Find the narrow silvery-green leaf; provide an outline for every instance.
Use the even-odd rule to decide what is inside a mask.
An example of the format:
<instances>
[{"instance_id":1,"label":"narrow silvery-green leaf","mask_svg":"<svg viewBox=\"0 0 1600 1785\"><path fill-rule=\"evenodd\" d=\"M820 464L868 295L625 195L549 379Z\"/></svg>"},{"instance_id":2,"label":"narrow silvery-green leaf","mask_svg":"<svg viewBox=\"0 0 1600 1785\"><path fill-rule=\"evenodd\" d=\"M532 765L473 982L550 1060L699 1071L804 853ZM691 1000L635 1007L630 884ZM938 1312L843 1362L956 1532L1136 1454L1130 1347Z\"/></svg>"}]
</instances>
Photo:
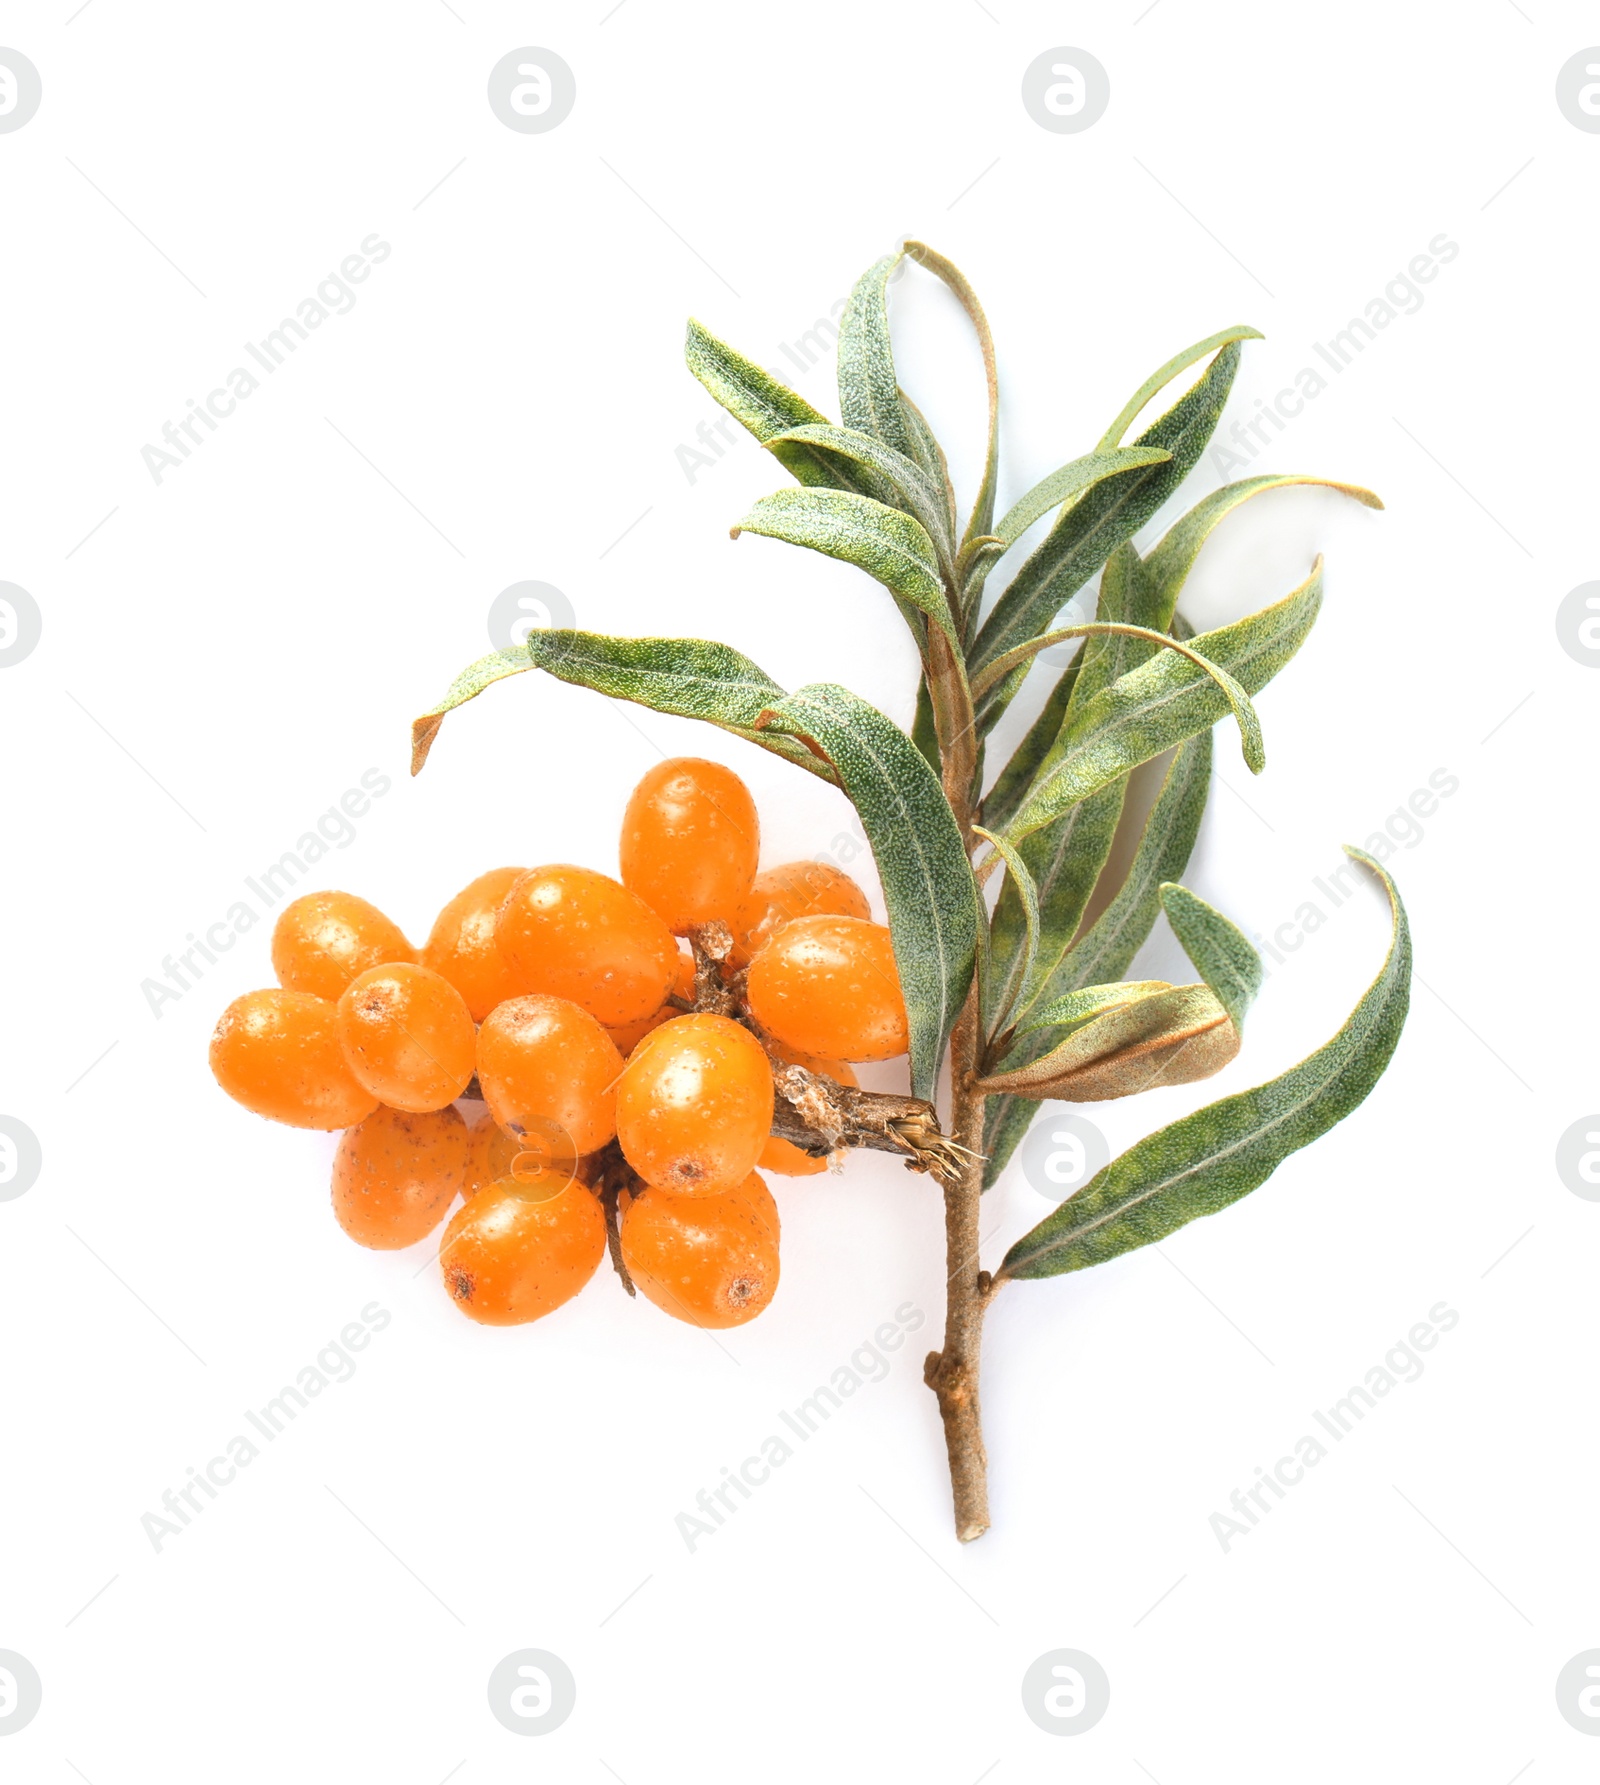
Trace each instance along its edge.
<instances>
[{"instance_id":1,"label":"narrow silvery-green leaf","mask_svg":"<svg viewBox=\"0 0 1600 1785\"><path fill-rule=\"evenodd\" d=\"M417 720L413 729L413 773L421 767L445 714L499 679L520 669L540 668L559 679L662 712L712 722L831 781L831 769L795 740L758 729L757 720L784 691L750 660L721 643L689 638L619 638L567 629L532 631L524 651L500 653L477 662L459 677L438 707Z\"/></svg>"},{"instance_id":2,"label":"narrow silvery-green leaf","mask_svg":"<svg viewBox=\"0 0 1600 1785\"><path fill-rule=\"evenodd\" d=\"M945 454L922 412L902 389L900 399L913 449L912 457L939 494L947 536L953 541L957 534L956 501Z\"/></svg>"},{"instance_id":3,"label":"narrow silvery-green leaf","mask_svg":"<svg viewBox=\"0 0 1600 1785\"><path fill-rule=\"evenodd\" d=\"M1069 721L1005 832L1014 843L1122 774L1214 724L1227 708L1227 699L1208 674L1176 651L1162 651L1103 690ZM1194 646L1206 660L1232 675L1248 695L1256 694L1295 653L1313 625L1321 600L1321 559L1306 582L1285 599L1232 625L1195 637Z\"/></svg>"},{"instance_id":4,"label":"narrow silvery-green leaf","mask_svg":"<svg viewBox=\"0 0 1600 1785\"><path fill-rule=\"evenodd\" d=\"M1096 621L1058 630L1032 641L992 663L973 684L974 696L979 696L1014 665L1012 661L1026 661L1041 650L1073 638L1091 638L1115 633L1138 639L1151 646L1174 650L1211 676L1227 700L1240 729L1244 758L1254 773L1259 773L1264 765L1264 746L1258 718L1246 691L1230 674L1191 645L1154 629L1117 622Z\"/></svg>"},{"instance_id":5,"label":"narrow silvery-green leaf","mask_svg":"<svg viewBox=\"0 0 1600 1785\"><path fill-rule=\"evenodd\" d=\"M1015 812L1059 734L1082 663L1081 652L1064 669L1053 685L1038 716L982 801L982 821L991 829L1002 830Z\"/></svg>"},{"instance_id":6,"label":"narrow silvery-green leaf","mask_svg":"<svg viewBox=\"0 0 1600 1785\"><path fill-rule=\"evenodd\" d=\"M906 241L905 252L939 277L959 300L976 333L984 365L988 402L988 426L984 473L963 538L968 541L991 531L998 471L999 429L999 388L996 356L986 317L969 281L948 259L919 241Z\"/></svg>"},{"instance_id":7,"label":"narrow silvery-green leaf","mask_svg":"<svg viewBox=\"0 0 1600 1785\"><path fill-rule=\"evenodd\" d=\"M1126 780L1121 778L1026 838L1018 851L1033 880L1039 905L1039 930L1036 948L1037 971L1025 967L1021 951L1026 935L1019 895L1010 880L1002 887L990 924L990 975L985 987L985 1029L991 1038L1000 1033L1003 1014L1024 1014L1051 978L1075 936L1113 842L1124 803Z\"/></svg>"},{"instance_id":8,"label":"narrow silvery-green leaf","mask_svg":"<svg viewBox=\"0 0 1600 1785\"><path fill-rule=\"evenodd\" d=\"M1298 1065L1264 1085L1220 1101L1158 1131L1125 1152L1009 1250L997 1279L1046 1277L1086 1268L1165 1238L1193 1219L1216 1213L1262 1184L1288 1155L1312 1142L1357 1108L1374 1087L1393 1054L1406 1018L1411 972L1411 943L1404 910L1393 882L1377 862L1357 849L1346 851L1371 869L1389 894L1394 934L1385 964L1337 1035Z\"/></svg>"},{"instance_id":9,"label":"narrow silvery-green leaf","mask_svg":"<svg viewBox=\"0 0 1600 1785\"><path fill-rule=\"evenodd\" d=\"M929 616L960 650L939 570L938 553L926 531L913 517L856 493L801 488L781 490L759 500L731 531L734 538L744 530L807 547L861 568L914 608Z\"/></svg>"},{"instance_id":10,"label":"narrow silvery-green leaf","mask_svg":"<svg viewBox=\"0 0 1600 1785\"><path fill-rule=\"evenodd\" d=\"M1196 841L1208 796L1213 752L1211 732L1201 730L1176 752L1146 822L1127 876L1108 905L1081 938L1066 952L1046 987L1044 997L1061 997L1088 985L1110 981L1125 973L1150 933L1160 910L1159 887L1184 872Z\"/></svg>"},{"instance_id":11,"label":"narrow silvery-green leaf","mask_svg":"<svg viewBox=\"0 0 1600 1785\"><path fill-rule=\"evenodd\" d=\"M973 826L975 833L990 842L1004 861L1010 886L1021 910L1023 925L1023 942L1017 953L1015 967L1006 990L995 995L987 985L984 994L987 1025L992 1031L1005 1025L1016 999L1030 997L1039 941L1039 906L1037 890L1030 872L1020 853L1002 839L978 826Z\"/></svg>"},{"instance_id":12,"label":"narrow silvery-green leaf","mask_svg":"<svg viewBox=\"0 0 1600 1785\"><path fill-rule=\"evenodd\" d=\"M812 742L828 759L861 818L879 871L908 1019L913 1094L931 1098L948 1034L971 987L981 920L980 902L960 833L936 774L911 740L876 709L843 687L817 683L770 703L767 725Z\"/></svg>"},{"instance_id":13,"label":"narrow silvery-green leaf","mask_svg":"<svg viewBox=\"0 0 1600 1785\"><path fill-rule=\"evenodd\" d=\"M937 775L941 773L941 758L930 688L925 677L920 676L911 735L912 740Z\"/></svg>"},{"instance_id":14,"label":"narrow silvery-green leaf","mask_svg":"<svg viewBox=\"0 0 1600 1785\"><path fill-rule=\"evenodd\" d=\"M1239 1040L1219 999L1207 985L1174 986L1154 981L1155 988L1111 1003L1086 1022L1070 1021L1062 1038L1044 1055L1018 1063L1008 1058L979 1081L979 1089L1025 1095L1039 1100L1100 1101L1211 1075L1236 1054Z\"/></svg>"},{"instance_id":15,"label":"narrow silvery-green leaf","mask_svg":"<svg viewBox=\"0 0 1600 1785\"><path fill-rule=\"evenodd\" d=\"M498 680L530 670L534 667L525 649L512 649L490 654L473 662L454 680L439 704L413 722L411 774L416 775L425 763L445 715L456 707L473 698Z\"/></svg>"},{"instance_id":16,"label":"narrow silvery-green leaf","mask_svg":"<svg viewBox=\"0 0 1600 1785\"><path fill-rule=\"evenodd\" d=\"M1239 346L1235 341L1225 345L1197 383L1134 444L1169 451L1171 460L1108 477L1068 508L1021 567L981 629L971 655L971 668L977 669L1048 628L1053 619L1117 548L1151 518L1188 474L1213 433L1238 369ZM990 729L1019 686L1024 671L1018 670L990 694L980 721L984 730Z\"/></svg>"},{"instance_id":17,"label":"narrow silvery-green leaf","mask_svg":"<svg viewBox=\"0 0 1600 1785\"><path fill-rule=\"evenodd\" d=\"M1108 429L1100 444L1102 450L1117 446L1129 428L1147 405L1181 373L1221 348L1247 340L1264 338L1259 331L1246 325L1237 325L1212 335L1186 349L1163 365L1140 386Z\"/></svg>"},{"instance_id":18,"label":"narrow silvery-green leaf","mask_svg":"<svg viewBox=\"0 0 1600 1785\"><path fill-rule=\"evenodd\" d=\"M1370 508L1381 509L1383 504L1373 492L1361 486L1299 474L1274 474L1245 479L1225 486L1205 496L1170 529L1143 560L1141 575L1149 588L1147 624L1163 629L1171 625L1178 597L1200 551L1220 521L1255 496L1269 490L1298 486L1324 487L1348 496Z\"/></svg>"},{"instance_id":19,"label":"narrow silvery-green leaf","mask_svg":"<svg viewBox=\"0 0 1600 1785\"><path fill-rule=\"evenodd\" d=\"M1040 1005L1032 1012L1028 1031L1049 1030L1058 1032L1052 1037L1052 1046L1066 1038L1066 1034L1114 1007L1173 989L1166 981L1119 981L1110 984L1086 987Z\"/></svg>"},{"instance_id":20,"label":"narrow silvery-green leaf","mask_svg":"<svg viewBox=\"0 0 1600 1785\"><path fill-rule=\"evenodd\" d=\"M828 418L805 399L714 336L693 318L688 323L685 350L687 366L712 396L762 444L795 427L828 423ZM795 444L772 449L781 463L802 485L849 489L874 496L882 492L872 475L847 459L838 459L813 444Z\"/></svg>"},{"instance_id":21,"label":"narrow silvery-green leaf","mask_svg":"<svg viewBox=\"0 0 1600 1785\"><path fill-rule=\"evenodd\" d=\"M918 464L872 437L850 429L812 424L776 436L766 444L771 450L784 443L815 445L860 464L880 476L939 548L940 566L953 568L953 547L943 495Z\"/></svg>"},{"instance_id":22,"label":"narrow silvery-green leaf","mask_svg":"<svg viewBox=\"0 0 1600 1785\"><path fill-rule=\"evenodd\" d=\"M1092 453L1067 463L1048 475L1022 496L989 531L1010 546L1037 520L1104 480L1119 473L1168 462L1173 455L1164 448L1139 446Z\"/></svg>"},{"instance_id":23,"label":"narrow silvery-green leaf","mask_svg":"<svg viewBox=\"0 0 1600 1785\"><path fill-rule=\"evenodd\" d=\"M986 1099L983 1149L985 1156L983 1187L986 1191L995 1184L1039 1113L1040 1106L1037 1100L991 1093Z\"/></svg>"},{"instance_id":24,"label":"narrow silvery-green leaf","mask_svg":"<svg viewBox=\"0 0 1600 1785\"><path fill-rule=\"evenodd\" d=\"M887 308L887 280L903 256L898 251L875 262L854 286L841 319L838 346L838 378L842 419L847 427L869 434L909 458L915 452L900 401L891 344Z\"/></svg>"},{"instance_id":25,"label":"narrow silvery-green leaf","mask_svg":"<svg viewBox=\"0 0 1600 1785\"><path fill-rule=\"evenodd\" d=\"M1240 930L1212 906L1182 886L1171 882L1160 885L1160 901L1176 936L1197 971L1219 999L1236 1027L1242 1030L1244 1017L1262 984L1263 968L1259 956Z\"/></svg>"}]
</instances>

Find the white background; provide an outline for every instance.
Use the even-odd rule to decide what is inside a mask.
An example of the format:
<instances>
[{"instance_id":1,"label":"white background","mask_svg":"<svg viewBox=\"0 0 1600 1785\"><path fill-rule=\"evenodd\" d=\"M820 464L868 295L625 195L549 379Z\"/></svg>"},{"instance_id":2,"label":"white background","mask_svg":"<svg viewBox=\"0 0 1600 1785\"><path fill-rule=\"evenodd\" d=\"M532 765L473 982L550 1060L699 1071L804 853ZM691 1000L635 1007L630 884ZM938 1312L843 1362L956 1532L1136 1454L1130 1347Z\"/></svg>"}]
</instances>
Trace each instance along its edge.
<instances>
[{"instance_id":1,"label":"white background","mask_svg":"<svg viewBox=\"0 0 1600 1785\"><path fill-rule=\"evenodd\" d=\"M1570 1194L1553 1166L1557 1138L1594 1107L1591 805L1596 675L1560 649L1555 607L1594 567L1593 217L1599 144L1557 111L1556 70L1600 35L1593 9L1551 0L1288 8L1261 0L664 6L459 0L256 8L55 0L0 8L0 36L42 71L39 114L0 142L4 339L0 570L43 610L42 645L0 678L7 865L0 1107L39 1134L43 1174L0 1213L6 1447L0 1641L40 1670L44 1709L0 1753L19 1782L252 1779L679 1781L719 1774L1112 1782L1593 1779L1600 1754L1556 1709L1557 1670L1600 1640L1592 1393L1599 1206ZM832 1178L780 1182L785 1280L769 1314L716 1342L597 1280L556 1317L522 1330L478 1329L448 1306L429 1253L367 1254L340 1235L326 1205L332 1138L257 1123L213 1087L204 1050L224 1003L270 978L265 920L157 1018L140 988L373 767L392 785L305 883L360 891L421 938L445 898L486 867L572 858L611 871L625 793L660 755L698 751L736 765L762 802L769 862L827 850L850 822L837 794L733 739L528 676L452 717L421 780L406 779L408 724L488 642L488 603L517 579L556 584L584 627L726 638L787 686L838 678L908 723L913 657L888 598L855 570L726 529L783 474L747 439L690 481L675 452L718 412L680 364L688 313L770 366L903 234L925 237L969 272L996 328L1006 401L1002 503L1092 441L1156 363L1216 327L1255 323L1228 419L1253 413L1442 232L1461 252L1251 467L1350 477L1382 492L1382 515L1319 493L1267 495L1218 532L1184 598L1201 626L1274 600L1328 553L1327 608L1307 649L1260 701L1270 763L1252 782L1229 727L1191 884L1258 933L1288 923L1326 872L1443 768L1461 784L1393 860L1418 938L1415 1005L1393 1068L1363 1109L1240 1206L1089 1275L1009 1288L992 1313L984 1358L995 1530L969 1549L953 1542L938 1418L919 1371L942 1307L942 1225L931 1185L873 1157ZM1333 1032L1382 959L1385 915L1366 890L1273 969L1239 1061L1215 1083L1091 1111L1117 1149L1190 1107L1274 1075ZM1441 1300L1461 1318L1407 1382L1227 1554L1208 1522ZM907 1301L928 1327L693 1554L673 1522ZM374 231L393 253L296 355L158 485L139 454ZM393 1318L338 1383L158 1553L140 1524L370 1302ZM979 374L952 304L916 269L892 287L903 380L934 418L968 494L981 427ZM579 1682L575 1715L535 1743L490 1718L489 1669L525 1646L560 1654ZM485 103L488 69L521 45L553 48L577 74L573 114L548 135L507 130ZM1023 1715L1023 1670L1059 1646L1090 1652L1111 1677L1109 1714L1066 1744ZM1107 115L1082 135L1040 129L1019 100L1026 65L1060 45L1089 49L1111 74ZM987 1264L1051 1206L1013 1171L987 1204ZM1140 967L1186 977L1163 926ZM831 410L831 354L795 382ZM1203 462L1184 501L1226 479Z\"/></svg>"}]
</instances>

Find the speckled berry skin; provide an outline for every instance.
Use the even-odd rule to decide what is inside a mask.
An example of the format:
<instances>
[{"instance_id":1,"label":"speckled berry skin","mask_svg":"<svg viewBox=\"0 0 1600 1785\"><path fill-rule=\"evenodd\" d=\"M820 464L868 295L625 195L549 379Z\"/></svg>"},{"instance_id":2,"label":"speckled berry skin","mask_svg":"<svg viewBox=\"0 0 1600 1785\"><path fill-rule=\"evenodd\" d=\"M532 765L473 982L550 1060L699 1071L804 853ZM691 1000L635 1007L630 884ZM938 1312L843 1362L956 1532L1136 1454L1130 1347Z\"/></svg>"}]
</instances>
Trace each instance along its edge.
<instances>
[{"instance_id":1,"label":"speckled berry skin","mask_svg":"<svg viewBox=\"0 0 1600 1785\"><path fill-rule=\"evenodd\" d=\"M770 1061L754 1034L729 1018L703 1012L678 1018L649 1033L631 1055L617 1090L617 1132L624 1157L646 1183L687 1194L711 1194L733 1189L750 1174L771 1130L774 1097Z\"/></svg>"},{"instance_id":2,"label":"speckled berry skin","mask_svg":"<svg viewBox=\"0 0 1600 1785\"><path fill-rule=\"evenodd\" d=\"M495 939L512 972L519 994L539 993L570 999L606 1026L628 1024L652 1015L662 1006L679 969L677 941L661 918L621 883L595 871L566 863L532 869L513 884L498 913Z\"/></svg>"},{"instance_id":3,"label":"speckled berry skin","mask_svg":"<svg viewBox=\"0 0 1600 1785\"><path fill-rule=\"evenodd\" d=\"M645 774L627 802L619 849L622 882L647 903L677 935L685 935L696 925L718 920L733 928L754 880L759 859L760 827L755 804L741 777L719 763L697 758L675 758L663 762Z\"/></svg>"},{"instance_id":4,"label":"speckled berry skin","mask_svg":"<svg viewBox=\"0 0 1600 1785\"><path fill-rule=\"evenodd\" d=\"M800 1052L853 1061L877 1061L903 1054L909 1045L906 1014L889 929L860 919L837 916L799 918L783 925L750 964L747 1000L755 1020L774 1038Z\"/></svg>"},{"instance_id":5,"label":"speckled berry skin","mask_svg":"<svg viewBox=\"0 0 1600 1785\"><path fill-rule=\"evenodd\" d=\"M623 1202L621 1248L629 1274L641 1294L672 1317L705 1328L729 1328L751 1321L770 1304L779 1282L779 1219L777 1207L760 1176L751 1172L738 1187L715 1195L687 1196L649 1187Z\"/></svg>"},{"instance_id":6,"label":"speckled berry skin","mask_svg":"<svg viewBox=\"0 0 1600 1785\"><path fill-rule=\"evenodd\" d=\"M219 1021L210 1044L210 1067L220 1087L251 1112L295 1127L334 1131L358 1124L376 1108L379 1099L358 1081L345 1059L338 1038L336 1005L312 995L274 987L244 994L230 1004Z\"/></svg>"},{"instance_id":7,"label":"speckled berry skin","mask_svg":"<svg viewBox=\"0 0 1600 1785\"><path fill-rule=\"evenodd\" d=\"M483 1325L517 1325L537 1320L565 1304L589 1282L606 1251L605 1219L597 1201L584 1184L561 1172L540 1172L518 1179L502 1178L479 1191L453 1215L441 1242L440 1263L445 1286L458 1310Z\"/></svg>"},{"instance_id":8,"label":"speckled berry skin","mask_svg":"<svg viewBox=\"0 0 1600 1785\"><path fill-rule=\"evenodd\" d=\"M468 1125L453 1106L429 1113L380 1108L341 1138L331 1175L334 1213L343 1231L362 1246L382 1250L400 1249L418 1242L437 1227L465 1181L469 1147Z\"/></svg>"}]
</instances>

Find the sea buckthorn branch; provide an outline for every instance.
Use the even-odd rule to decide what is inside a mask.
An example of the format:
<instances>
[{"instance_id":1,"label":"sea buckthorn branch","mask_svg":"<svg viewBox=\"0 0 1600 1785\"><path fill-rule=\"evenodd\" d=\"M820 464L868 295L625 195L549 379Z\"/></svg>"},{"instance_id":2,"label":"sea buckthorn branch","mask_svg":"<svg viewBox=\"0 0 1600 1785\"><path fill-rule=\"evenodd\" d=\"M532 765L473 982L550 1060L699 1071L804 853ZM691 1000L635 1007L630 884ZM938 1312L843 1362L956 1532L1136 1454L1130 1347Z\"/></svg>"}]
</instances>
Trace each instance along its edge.
<instances>
[{"instance_id":1,"label":"sea buckthorn branch","mask_svg":"<svg viewBox=\"0 0 1600 1785\"><path fill-rule=\"evenodd\" d=\"M941 1132L935 1106L923 1099L860 1089L775 1058L773 1135L817 1159L841 1150L859 1148L889 1152L905 1157L908 1169L931 1173L942 1182L962 1169L966 1155ZM765 1040L745 1000L745 972L725 972L734 948L733 934L726 924L715 922L693 927L689 936L696 960L693 1010L731 1017Z\"/></svg>"}]
</instances>

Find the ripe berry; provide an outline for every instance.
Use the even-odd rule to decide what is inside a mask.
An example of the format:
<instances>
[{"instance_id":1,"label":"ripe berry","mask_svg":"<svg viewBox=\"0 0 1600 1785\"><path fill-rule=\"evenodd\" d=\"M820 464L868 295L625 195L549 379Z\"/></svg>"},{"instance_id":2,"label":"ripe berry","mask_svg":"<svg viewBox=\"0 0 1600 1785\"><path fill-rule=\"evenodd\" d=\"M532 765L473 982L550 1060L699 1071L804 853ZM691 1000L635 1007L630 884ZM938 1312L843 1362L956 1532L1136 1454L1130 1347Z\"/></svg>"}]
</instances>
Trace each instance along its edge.
<instances>
[{"instance_id":1,"label":"ripe berry","mask_svg":"<svg viewBox=\"0 0 1600 1785\"><path fill-rule=\"evenodd\" d=\"M568 999L589 1011L602 1024L622 1026L653 1014L660 1008L679 968L678 946L666 925L643 901L615 880L583 867L559 864L532 870L515 881L498 913L495 940L512 968L518 994L540 993Z\"/></svg>"},{"instance_id":2,"label":"ripe berry","mask_svg":"<svg viewBox=\"0 0 1600 1785\"><path fill-rule=\"evenodd\" d=\"M762 1028L783 1044L806 1053L856 1061L883 1060L905 1052L908 1046L907 1019L888 928L852 917L818 916L796 919L782 926L756 957L748 972L747 995L750 1011Z\"/></svg>"},{"instance_id":3,"label":"ripe berry","mask_svg":"<svg viewBox=\"0 0 1600 1785\"><path fill-rule=\"evenodd\" d=\"M469 1127L465 1175L461 1193L464 1201L470 1201L477 1192L497 1180L511 1175L514 1160L525 1151L522 1139L503 1130L486 1109Z\"/></svg>"},{"instance_id":4,"label":"ripe berry","mask_svg":"<svg viewBox=\"0 0 1600 1785\"><path fill-rule=\"evenodd\" d=\"M740 778L722 765L695 757L666 760L648 772L636 787L625 810L620 843L621 879L680 936L695 925L717 920L734 927L740 906L750 891L759 858L759 821L753 798Z\"/></svg>"},{"instance_id":5,"label":"ripe berry","mask_svg":"<svg viewBox=\"0 0 1600 1785\"><path fill-rule=\"evenodd\" d=\"M618 1085L616 1105L618 1139L627 1161L647 1183L689 1194L707 1194L733 1189L749 1175L771 1130L774 1095L769 1057L751 1032L727 1017L703 1013L677 1017L645 1037L631 1056Z\"/></svg>"},{"instance_id":6,"label":"ripe berry","mask_svg":"<svg viewBox=\"0 0 1600 1785\"><path fill-rule=\"evenodd\" d=\"M515 976L494 942L497 912L510 888L526 870L519 868L496 868L476 878L441 909L421 954L421 963L446 978L462 995L475 1022L481 1023L499 1003L519 993Z\"/></svg>"},{"instance_id":7,"label":"ripe berry","mask_svg":"<svg viewBox=\"0 0 1600 1785\"><path fill-rule=\"evenodd\" d=\"M379 1099L356 1079L340 1048L335 1004L305 993L273 988L243 994L230 1004L217 1024L210 1046L210 1067L221 1088L253 1113L298 1127L331 1130L353 1127L375 1110Z\"/></svg>"},{"instance_id":8,"label":"ripe berry","mask_svg":"<svg viewBox=\"0 0 1600 1785\"><path fill-rule=\"evenodd\" d=\"M351 1070L372 1095L393 1108L415 1112L438 1110L463 1093L474 1071L475 1031L462 995L438 974L419 965L401 963L368 969L348 985L337 1006L338 1034Z\"/></svg>"},{"instance_id":9,"label":"ripe berry","mask_svg":"<svg viewBox=\"0 0 1600 1785\"><path fill-rule=\"evenodd\" d=\"M636 1287L654 1304L675 1317L700 1327L725 1328L748 1323L771 1302L779 1281L779 1215L775 1204L761 1177L752 1171L736 1188L714 1195L687 1196L652 1187L623 1199L620 1235L623 1260Z\"/></svg>"},{"instance_id":10,"label":"ripe berry","mask_svg":"<svg viewBox=\"0 0 1600 1785\"><path fill-rule=\"evenodd\" d=\"M827 1169L829 1159L813 1157L792 1143L776 1136L768 1137L758 1161L758 1169L791 1176L817 1175ZM845 1061L803 1054L774 1041L768 1041L768 1052L781 1063L798 1065L843 1085L856 1087L859 1081L851 1066Z\"/></svg>"},{"instance_id":11,"label":"ripe berry","mask_svg":"<svg viewBox=\"0 0 1600 1785\"><path fill-rule=\"evenodd\" d=\"M795 860L759 873L742 905L735 928L736 940L735 965L745 965L784 923L803 916L838 915L870 919L870 907L866 894L847 873L827 862Z\"/></svg>"},{"instance_id":12,"label":"ripe berry","mask_svg":"<svg viewBox=\"0 0 1600 1785\"><path fill-rule=\"evenodd\" d=\"M437 1226L465 1180L469 1146L468 1126L456 1110L448 1106L435 1112L415 1113L381 1107L341 1138L333 1166L332 1195L334 1213L345 1233L361 1245L376 1249L402 1249L423 1238Z\"/></svg>"},{"instance_id":13,"label":"ripe berry","mask_svg":"<svg viewBox=\"0 0 1600 1785\"><path fill-rule=\"evenodd\" d=\"M332 891L306 894L287 905L275 923L271 947L273 968L283 988L336 1001L356 975L374 966L397 962L415 963L417 954L398 927L372 904L352 894Z\"/></svg>"},{"instance_id":14,"label":"ripe berry","mask_svg":"<svg viewBox=\"0 0 1600 1785\"><path fill-rule=\"evenodd\" d=\"M483 1324L510 1325L536 1320L566 1302L588 1282L606 1251L605 1220L597 1201L584 1184L561 1172L542 1172L523 1179L502 1178L479 1191L455 1213L444 1234L440 1255L444 1283L461 1311Z\"/></svg>"},{"instance_id":15,"label":"ripe berry","mask_svg":"<svg viewBox=\"0 0 1600 1785\"><path fill-rule=\"evenodd\" d=\"M668 1001L650 1016L630 1024L609 1026L607 1032L623 1057L628 1057L640 1040L654 1029L684 1013ZM692 1003L695 987L695 963L693 953L686 944L680 944L678 971L670 992Z\"/></svg>"},{"instance_id":16,"label":"ripe berry","mask_svg":"<svg viewBox=\"0 0 1600 1785\"><path fill-rule=\"evenodd\" d=\"M615 1086L624 1066L622 1056L602 1026L580 1006L562 998L535 995L515 998L498 1005L478 1032L476 1060L480 1086L494 1120L507 1129L528 1129L538 1123L553 1124L557 1133L566 1136L569 1161L603 1147L616 1133Z\"/></svg>"}]
</instances>

